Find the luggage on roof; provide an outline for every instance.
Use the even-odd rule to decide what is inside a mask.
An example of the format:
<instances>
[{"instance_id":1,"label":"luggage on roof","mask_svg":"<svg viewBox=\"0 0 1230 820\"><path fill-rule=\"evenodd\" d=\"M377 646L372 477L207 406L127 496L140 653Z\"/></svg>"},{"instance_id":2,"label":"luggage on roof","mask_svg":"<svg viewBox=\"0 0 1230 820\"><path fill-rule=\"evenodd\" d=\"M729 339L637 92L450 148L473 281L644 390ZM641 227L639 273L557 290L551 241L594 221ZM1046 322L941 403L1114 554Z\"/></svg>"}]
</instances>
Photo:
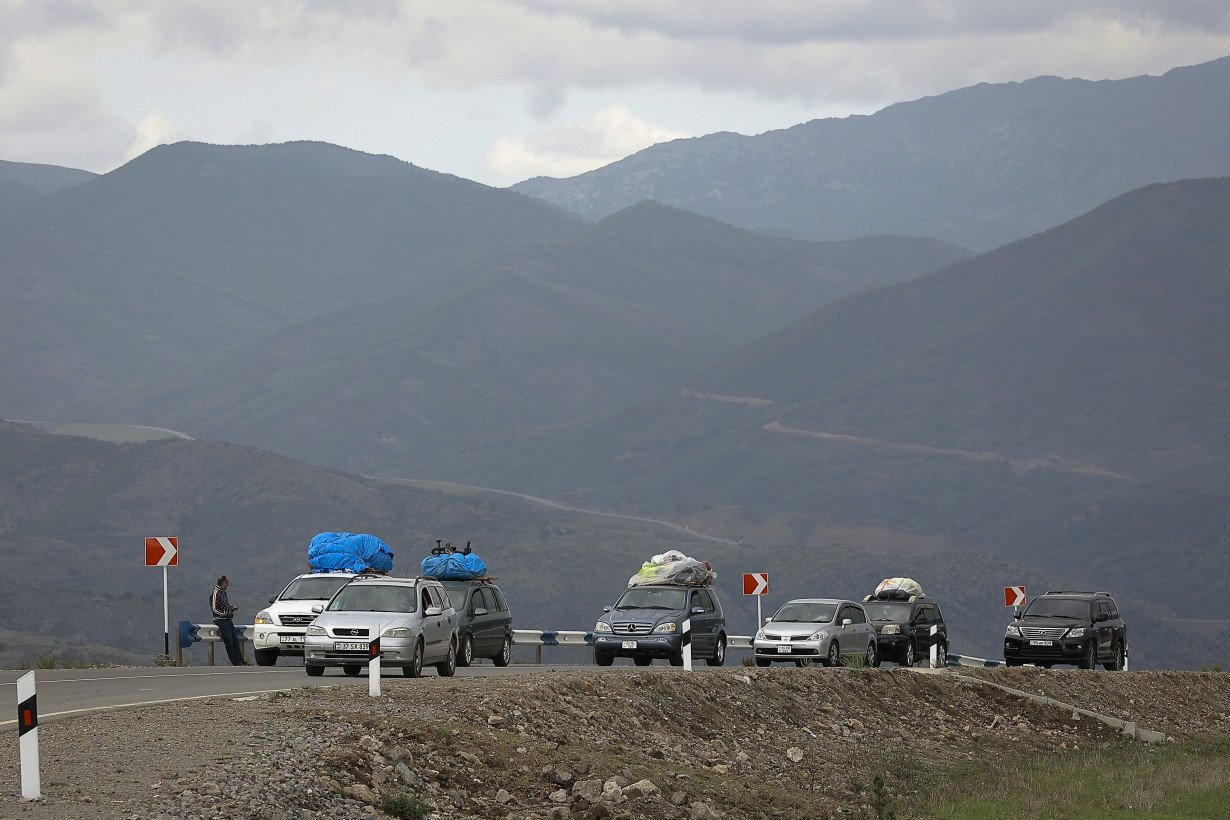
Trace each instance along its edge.
<instances>
[{"instance_id":1,"label":"luggage on roof","mask_svg":"<svg viewBox=\"0 0 1230 820\"><path fill-rule=\"evenodd\" d=\"M877 587L873 597L884 600L909 600L915 597L920 597L924 595L923 591L919 583L912 578L900 577L896 577L883 580Z\"/></svg>"},{"instance_id":2,"label":"luggage on roof","mask_svg":"<svg viewBox=\"0 0 1230 820\"><path fill-rule=\"evenodd\" d=\"M653 556L649 561L645 562L637 573L629 579L628 586L634 586L656 584L711 585L718 576L708 561L701 561L691 558L676 550L670 550L665 553Z\"/></svg>"},{"instance_id":3,"label":"luggage on roof","mask_svg":"<svg viewBox=\"0 0 1230 820\"><path fill-rule=\"evenodd\" d=\"M439 580L452 580L467 581L487 576L487 568L483 559L473 552L468 541L463 549L458 550L449 545L442 547L437 540L437 547L432 550L432 554L422 560L421 572L423 576Z\"/></svg>"},{"instance_id":4,"label":"luggage on roof","mask_svg":"<svg viewBox=\"0 0 1230 820\"><path fill-rule=\"evenodd\" d=\"M367 570L386 573L391 571L394 554L386 543L374 535L343 532L322 532L312 538L308 548L309 564L313 573L343 571L358 573Z\"/></svg>"}]
</instances>

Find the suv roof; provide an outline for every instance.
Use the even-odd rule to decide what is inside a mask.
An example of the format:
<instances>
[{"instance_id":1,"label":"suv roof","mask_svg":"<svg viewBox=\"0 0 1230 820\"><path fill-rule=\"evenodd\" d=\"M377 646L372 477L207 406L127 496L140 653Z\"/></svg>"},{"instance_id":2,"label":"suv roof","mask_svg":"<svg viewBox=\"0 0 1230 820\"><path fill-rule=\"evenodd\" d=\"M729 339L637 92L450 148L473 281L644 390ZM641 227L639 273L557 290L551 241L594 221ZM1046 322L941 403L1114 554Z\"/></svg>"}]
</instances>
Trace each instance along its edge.
<instances>
[{"instance_id":1,"label":"suv roof","mask_svg":"<svg viewBox=\"0 0 1230 820\"><path fill-rule=\"evenodd\" d=\"M1091 597L1102 596L1111 597L1110 592L1100 591L1064 591L1049 591L1043 594L1049 596L1086 597Z\"/></svg>"}]
</instances>

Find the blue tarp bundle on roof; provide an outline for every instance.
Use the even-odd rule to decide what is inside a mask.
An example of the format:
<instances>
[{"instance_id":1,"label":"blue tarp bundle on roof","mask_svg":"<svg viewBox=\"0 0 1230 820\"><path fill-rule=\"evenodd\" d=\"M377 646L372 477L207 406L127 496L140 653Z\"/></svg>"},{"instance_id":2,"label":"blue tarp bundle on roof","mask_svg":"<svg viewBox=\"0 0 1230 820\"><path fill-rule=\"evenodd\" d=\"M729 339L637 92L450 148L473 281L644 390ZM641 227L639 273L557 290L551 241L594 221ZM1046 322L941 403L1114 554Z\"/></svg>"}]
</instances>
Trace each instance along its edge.
<instances>
[{"instance_id":1,"label":"blue tarp bundle on roof","mask_svg":"<svg viewBox=\"0 0 1230 820\"><path fill-rule=\"evenodd\" d=\"M308 550L308 557L312 572L328 572L339 571L360 572L369 568L386 574L391 571L394 554L387 544L374 535L343 532L322 532L312 538Z\"/></svg>"},{"instance_id":2,"label":"blue tarp bundle on roof","mask_svg":"<svg viewBox=\"0 0 1230 820\"><path fill-rule=\"evenodd\" d=\"M470 580L486 575L487 569L484 561L475 553L450 552L441 554L434 554L425 558L422 563L422 575L440 580Z\"/></svg>"}]
</instances>

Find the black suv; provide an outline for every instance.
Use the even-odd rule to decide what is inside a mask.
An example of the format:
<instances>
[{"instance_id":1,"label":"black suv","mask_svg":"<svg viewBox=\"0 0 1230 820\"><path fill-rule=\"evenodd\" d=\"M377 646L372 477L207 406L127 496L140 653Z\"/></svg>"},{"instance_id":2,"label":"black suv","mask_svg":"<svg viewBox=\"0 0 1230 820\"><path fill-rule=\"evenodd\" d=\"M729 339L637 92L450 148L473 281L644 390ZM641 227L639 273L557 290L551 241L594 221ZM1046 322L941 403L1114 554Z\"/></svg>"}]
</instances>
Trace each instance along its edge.
<instances>
[{"instance_id":1,"label":"black suv","mask_svg":"<svg viewBox=\"0 0 1230 820\"><path fill-rule=\"evenodd\" d=\"M647 666L656 658L666 658L673 667L683 665L683 625L690 620L690 640L693 659L704 658L710 667L724 665L727 644L726 625L723 609L716 590L708 586L690 586L671 584L630 586L613 606L606 606L594 629L594 661L601 666L611 665L615 657L632 657L637 666Z\"/></svg>"},{"instance_id":2,"label":"black suv","mask_svg":"<svg viewBox=\"0 0 1230 820\"><path fill-rule=\"evenodd\" d=\"M1075 664L1084 669L1092 669L1100 662L1106 670L1122 670L1125 664L1127 645L1126 627L1114 598L1106 592L1052 591L1032 600L1022 615L1019 609L1014 611L1014 621L1007 628L1004 640L1004 660L1009 667L1029 663L1049 668L1055 664Z\"/></svg>"},{"instance_id":3,"label":"black suv","mask_svg":"<svg viewBox=\"0 0 1230 820\"><path fill-rule=\"evenodd\" d=\"M948 648L947 628L938 605L925 595L914 595L907 598L872 596L865 597L862 606L876 633L877 643L876 667L885 659L901 665L912 666L917 662L929 659L933 627L939 665L945 665Z\"/></svg>"}]
</instances>

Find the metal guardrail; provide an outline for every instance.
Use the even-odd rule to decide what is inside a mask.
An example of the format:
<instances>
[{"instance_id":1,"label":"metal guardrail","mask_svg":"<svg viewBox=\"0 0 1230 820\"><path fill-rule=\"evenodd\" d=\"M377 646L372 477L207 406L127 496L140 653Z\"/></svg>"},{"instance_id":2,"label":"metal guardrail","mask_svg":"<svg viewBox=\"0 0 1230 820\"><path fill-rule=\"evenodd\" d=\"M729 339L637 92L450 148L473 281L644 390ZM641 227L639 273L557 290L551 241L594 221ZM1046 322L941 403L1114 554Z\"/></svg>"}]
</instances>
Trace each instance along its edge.
<instances>
[{"instance_id":1,"label":"metal guardrail","mask_svg":"<svg viewBox=\"0 0 1230 820\"><path fill-rule=\"evenodd\" d=\"M215 623L197 624L184 620L180 620L178 629L179 637L177 645L177 665L183 666L183 650L198 642L206 642L208 646L208 657L210 666L215 665L215 644L222 642L220 632ZM234 626L241 654L247 661L246 648L251 641L249 630L253 629L254 625L241 625L237 624Z\"/></svg>"}]
</instances>

